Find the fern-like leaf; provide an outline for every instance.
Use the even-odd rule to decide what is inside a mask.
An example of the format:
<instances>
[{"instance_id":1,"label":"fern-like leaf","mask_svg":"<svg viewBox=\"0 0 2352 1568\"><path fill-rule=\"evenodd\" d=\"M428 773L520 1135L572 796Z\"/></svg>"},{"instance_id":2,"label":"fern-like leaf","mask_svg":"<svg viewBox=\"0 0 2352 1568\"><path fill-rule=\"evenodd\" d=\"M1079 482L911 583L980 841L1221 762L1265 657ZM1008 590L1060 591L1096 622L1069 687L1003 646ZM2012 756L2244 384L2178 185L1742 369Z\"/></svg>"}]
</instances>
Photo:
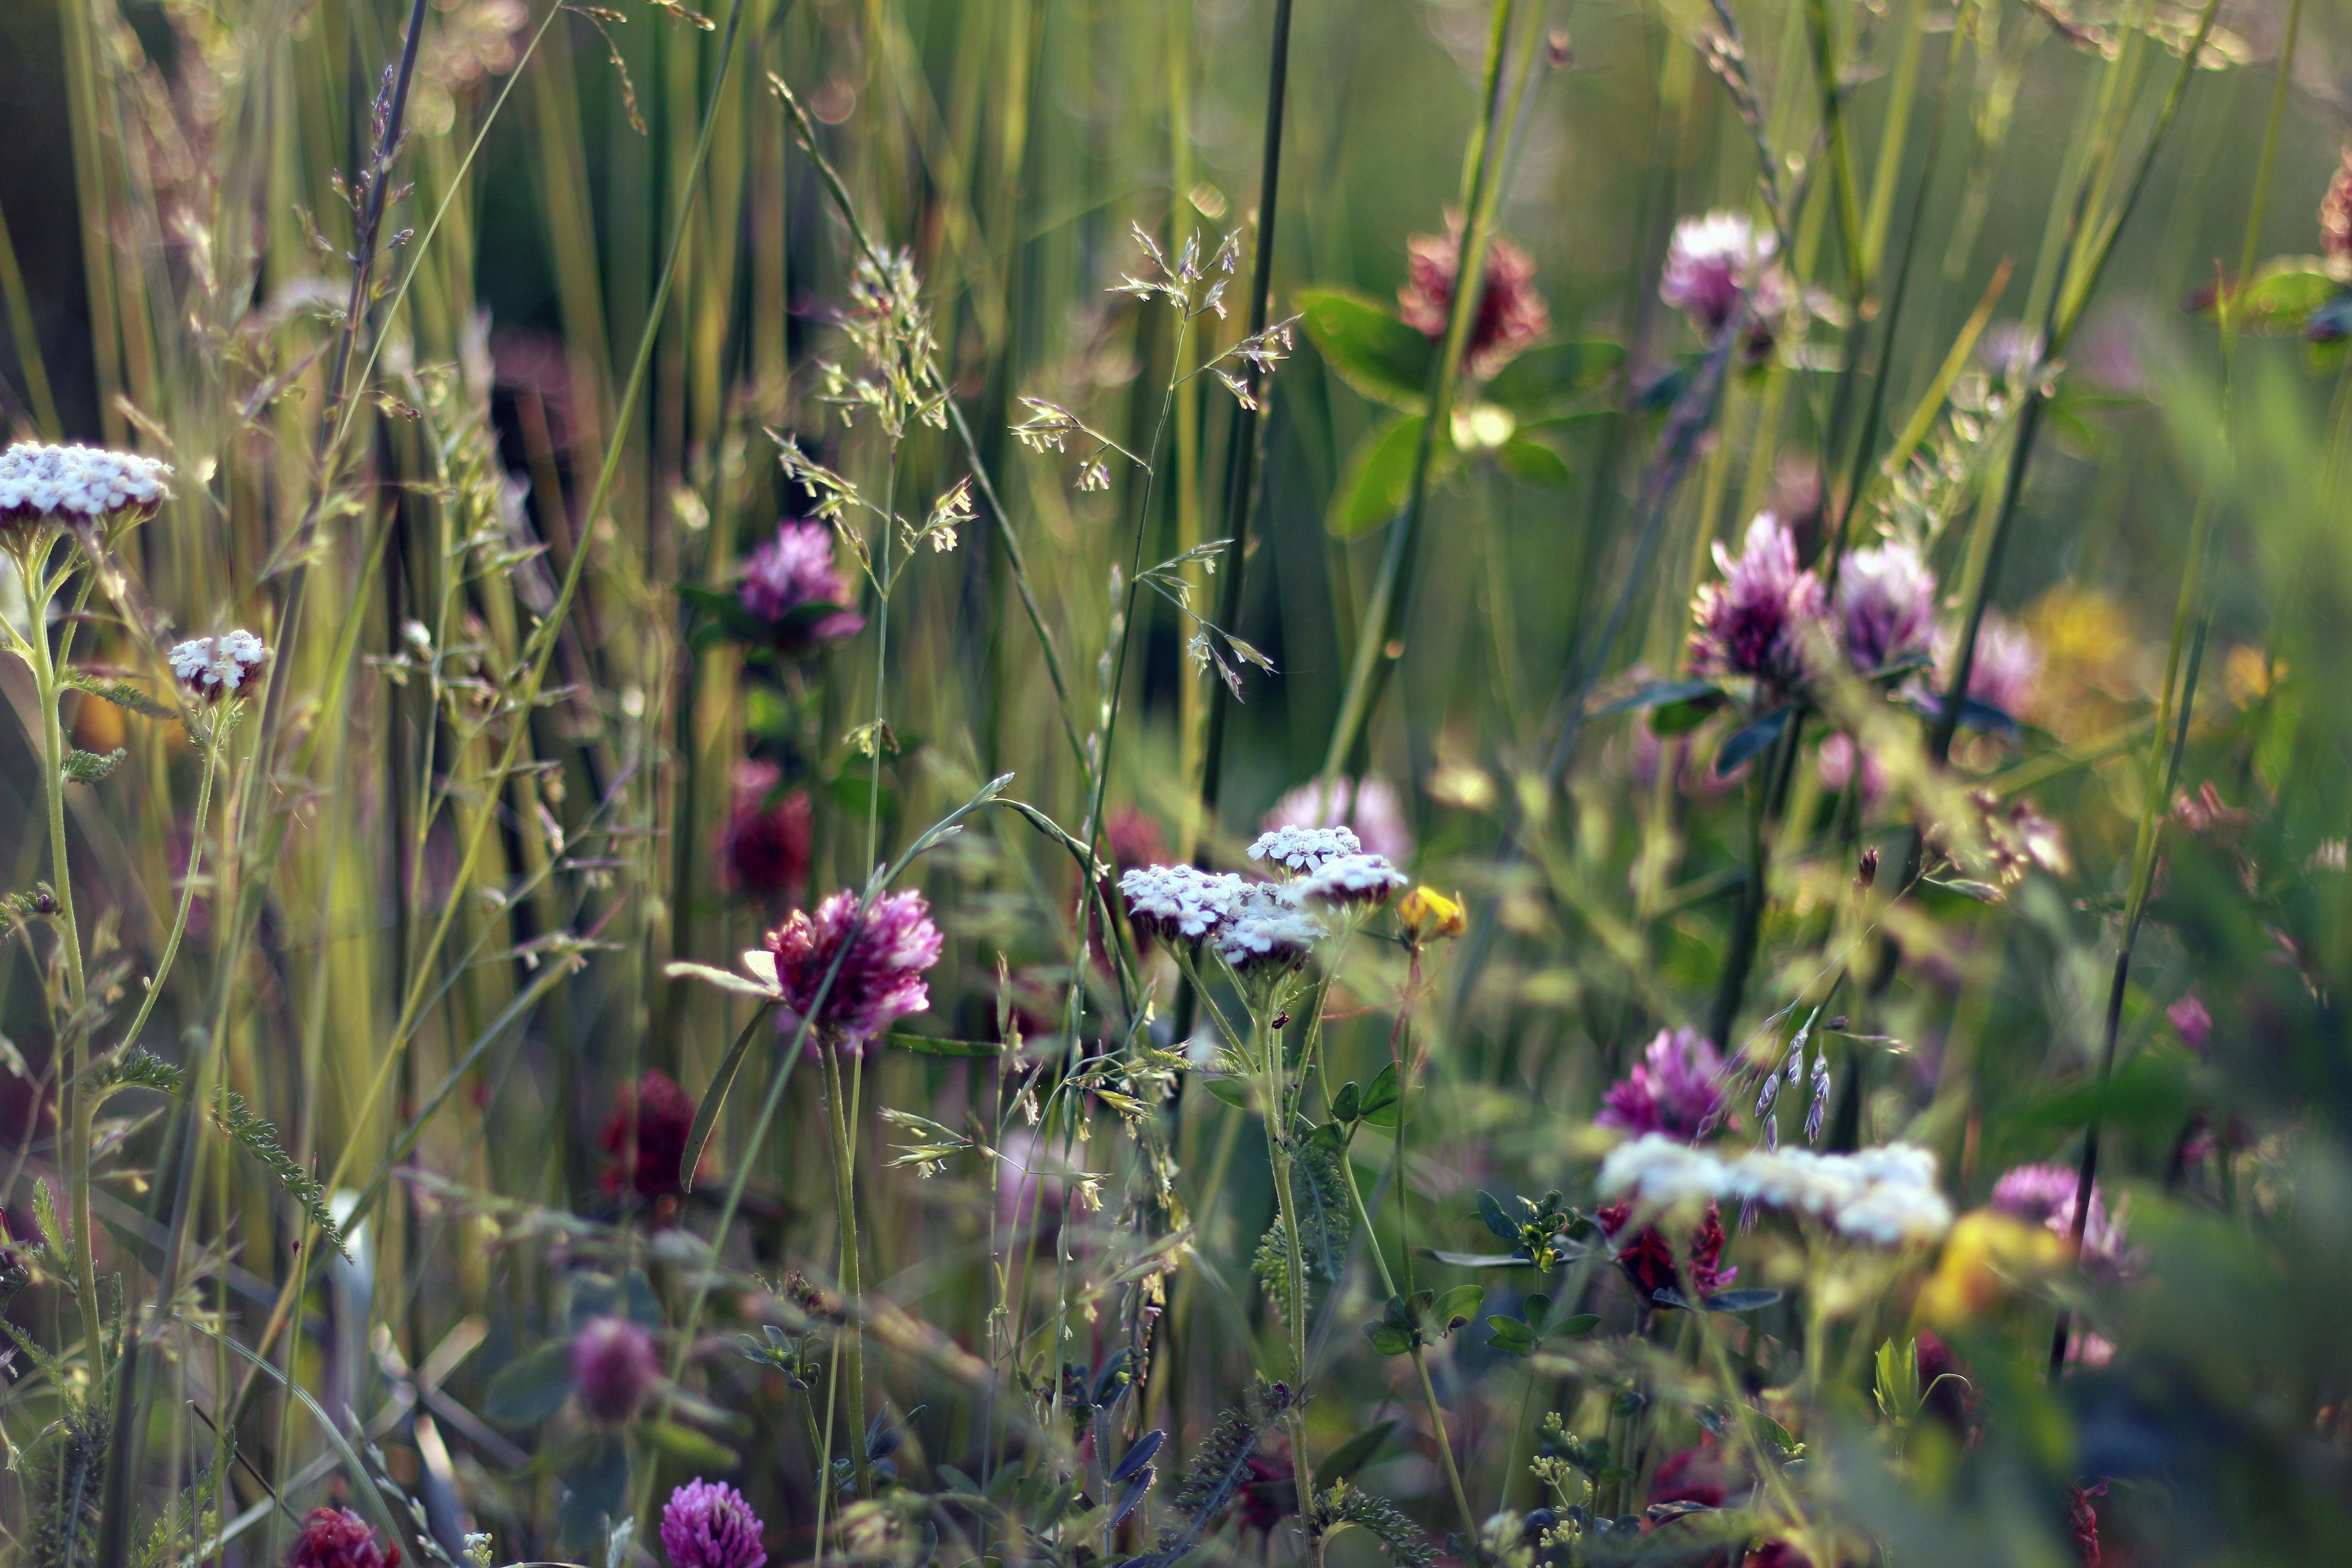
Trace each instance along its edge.
<instances>
[{"instance_id":1,"label":"fern-like leaf","mask_svg":"<svg viewBox=\"0 0 2352 1568\"><path fill-rule=\"evenodd\" d=\"M131 680L102 676L89 670L72 669L59 672L59 686L87 692L116 706L155 719L169 719L178 716L178 710L149 695L143 688Z\"/></svg>"},{"instance_id":2,"label":"fern-like leaf","mask_svg":"<svg viewBox=\"0 0 2352 1568\"><path fill-rule=\"evenodd\" d=\"M305 1210L331 1244L348 1259L351 1256L343 1235L327 1205L324 1188L281 1146L274 1125L254 1114L242 1096L224 1087L215 1094L212 1115L215 1124L259 1162ZM123 1088L139 1088L175 1096L184 1090L184 1070L142 1049L133 1048L94 1070L90 1090L101 1098Z\"/></svg>"},{"instance_id":3,"label":"fern-like leaf","mask_svg":"<svg viewBox=\"0 0 2352 1568\"><path fill-rule=\"evenodd\" d=\"M1396 1568L1436 1568L1437 1559L1420 1529L1389 1499L1358 1489L1343 1479L1317 1497L1311 1531L1318 1542L1351 1525L1367 1530L1378 1539Z\"/></svg>"},{"instance_id":4,"label":"fern-like leaf","mask_svg":"<svg viewBox=\"0 0 2352 1568\"><path fill-rule=\"evenodd\" d=\"M1352 1226L1350 1207L1335 1152L1311 1142L1299 1145L1290 1176L1301 1252L1301 1278L1308 1284L1308 1300L1301 1310L1312 1310L1313 1281L1318 1276L1335 1283L1344 1275ZM1270 1307L1287 1322L1293 1310L1286 1237L1278 1218L1261 1240L1253 1265Z\"/></svg>"},{"instance_id":5,"label":"fern-like leaf","mask_svg":"<svg viewBox=\"0 0 2352 1568\"><path fill-rule=\"evenodd\" d=\"M97 1400L77 1401L67 1411L57 1434L55 1449L44 1475L49 1510L35 1530L33 1561L37 1568L80 1568L94 1558L100 1517L100 1500L108 1446L108 1421Z\"/></svg>"},{"instance_id":6,"label":"fern-like leaf","mask_svg":"<svg viewBox=\"0 0 2352 1568\"><path fill-rule=\"evenodd\" d=\"M1166 1568L1192 1550L1205 1531L1222 1517L1250 1477L1250 1460L1256 1450L1263 1419L1248 1408L1231 1407L1221 1413L1193 1457L1170 1502L1182 1524L1161 1531L1151 1552L1132 1561L1126 1568Z\"/></svg>"}]
</instances>

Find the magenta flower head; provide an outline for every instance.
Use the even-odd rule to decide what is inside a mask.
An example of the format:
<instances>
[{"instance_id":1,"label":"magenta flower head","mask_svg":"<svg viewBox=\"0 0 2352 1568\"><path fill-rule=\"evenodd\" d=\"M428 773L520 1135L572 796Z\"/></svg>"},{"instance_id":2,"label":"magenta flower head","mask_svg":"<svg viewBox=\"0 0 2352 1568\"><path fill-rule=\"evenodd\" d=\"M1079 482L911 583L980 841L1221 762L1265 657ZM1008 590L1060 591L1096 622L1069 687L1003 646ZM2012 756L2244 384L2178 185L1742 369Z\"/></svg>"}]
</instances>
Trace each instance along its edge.
<instances>
[{"instance_id":1,"label":"magenta flower head","mask_svg":"<svg viewBox=\"0 0 2352 1568\"><path fill-rule=\"evenodd\" d=\"M1513 357L1545 336L1550 326L1548 304L1534 284L1535 263L1524 249L1497 234L1488 239L1485 279L1466 342L1465 363L1472 376L1490 377ZM1400 313L1405 322L1436 342L1445 337L1460 272L1463 222L1460 213L1449 212L1444 236L1419 235L1408 239L1408 281L1399 291Z\"/></svg>"},{"instance_id":2,"label":"magenta flower head","mask_svg":"<svg viewBox=\"0 0 2352 1568\"><path fill-rule=\"evenodd\" d=\"M806 875L813 846L813 805L805 790L779 794L782 773L774 763L753 759L737 764L731 805L718 845L721 867L734 888L763 898L782 894L800 887Z\"/></svg>"},{"instance_id":3,"label":"magenta flower head","mask_svg":"<svg viewBox=\"0 0 2352 1568\"><path fill-rule=\"evenodd\" d=\"M402 1555L398 1546L385 1547L378 1543L374 1529L354 1510L322 1506L305 1516L286 1557L286 1568L397 1568Z\"/></svg>"},{"instance_id":4,"label":"magenta flower head","mask_svg":"<svg viewBox=\"0 0 2352 1568\"><path fill-rule=\"evenodd\" d=\"M1969 679L1968 696L2016 719L2030 710L2042 662L2042 656L2029 631L2014 621L1989 608L1981 623ZM1948 633L1937 640L1937 693L1948 689L1958 650L1957 635Z\"/></svg>"},{"instance_id":5,"label":"magenta flower head","mask_svg":"<svg viewBox=\"0 0 2352 1568\"><path fill-rule=\"evenodd\" d=\"M1656 1131L1688 1143L1712 1130L1722 1115L1726 1100L1717 1079L1723 1063L1718 1050L1695 1030L1685 1027L1662 1030L1645 1049L1644 1059L1603 1094L1603 1108L1595 1119L1599 1124L1621 1129L1633 1136Z\"/></svg>"},{"instance_id":6,"label":"magenta flower head","mask_svg":"<svg viewBox=\"0 0 2352 1568\"><path fill-rule=\"evenodd\" d=\"M761 1543L763 1525L740 1491L725 1483L710 1483L699 1478L676 1489L664 1509L660 1531L663 1545L675 1568L761 1568L768 1559Z\"/></svg>"},{"instance_id":7,"label":"magenta flower head","mask_svg":"<svg viewBox=\"0 0 2352 1568\"><path fill-rule=\"evenodd\" d=\"M2211 1015L2198 994L2192 990L2169 1005L2167 1010L2167 1016L2186 1046L2192 1051L2201 1055L2206 1051L2212 1027Z\"/></svg>"},{"instance_id":8,"label":"magenta flower head","mask_svg":"<svg viewBox=\"0 0 2352 1568\"><path fill-rule=\"evenodd\" d=\"M1913 546L1896 541L1878 546L1848 552L1840 570L1836 597L1848 657L1855 668L1867 674L1928 649L1933 634L1937 580Z\"/></svg>"},{"instance_id":9,"label":"magenta flower head","mask_svg":"<svg viewBox=\"0 0 2352 1568\"><path fill-rule=\"evenodd\" d=\"M1695 666L1703 676L1748 676L1785 691L1801 685L1805 677L1803 644L1809 626L1823 618L1827 605L1822 586L1811 570L1799 570L1792 534L1773 514L1765 511L1752 520L1740 555L1734 559L1718 541L1713 553L1723 581L1702 585L1693 603L1696 628L1688 644Z\"/></svg>"},{"instance_id":10,"label":"magenta flower head","mask_svg":"<svg viewBox=\"0 0 2352 1568\"><path fill-rule=\"evenodd\" d=\"M1759 234L1747 216L1726 210L1680 220L1674 234L1660 280L1659 297L1669 308L1685 311L1710 340L1732 317L1751 280L1756 290L1754 312L1769 343L1769 320L1788 307L1792 292L1775 258L1778 238L1769 231Z\"/></svg>"},{"instance_id":11,"label":"magenta flower head","mask_svg":"<svg viewBox=\"0 0 2352 1568\"><path fill-rule=\"evenodd\" d=\"M765 940L790 1028L803 1017L814 1017L813 1028L856 1050L900 1017L928 1009L928 987L923 976L940 956L942 940L921 894L910 890L877 898L862 923L857 921L858 896L845 889L825 899L813 914L798 910ZM837 954L841 962L821 1007L816 995Z\"/></svg>"},{"instance_id":12,"label":"magenta flower head","mask_svg":"<svg viewBox=\"0 0 2352 1568\"><path fill-rule=\"evenodd\" d=\"M2071 1238L2078 1189L2078 1173L2073 1168L2052 1163L2014 1167L1997 1180L1990 1204L1997 1211ZM2096 1183L2092 1184L2079 1261L2091 1272L2118 1277L2129 1271L2131 1261L2126 1246L2126 1219L2120 1207L2111 1213Z\"/></svg>"},{"instance_id":13,"label":"magenta flower head","mask_svg":"<svg viewBox=\"0 0 2352 1568\"><path fill-rule=\"evenodd\" d=\"M784 521L775 535L747 560L738 591L739 601L750 614L766 625L779 647L801 651L847 638L864 628L864 616L846 607L857 597L855 579L836 568L833 531L826 522Z\"/></svg>"},{"instance_id":14,"label":"magenta flower head","mask_svg":"<svg viewBox=\"0 0 2352 1568\"><path fill-rule=\"evenodd\" d=\"M1415 842L1405 818L1402 800L1394 784L1377 774L1367 774L1360 781L1345 778L1335 780L1327 793L1319 780L1309 780L1282 795L1261 821L1261 828L1268 832L1286 826L1307 827L1333 822L1346 826L1357 835L1362 851L1381 856L1398 865L1411 864Z\"/></svg>"},{"instance_id":15,"label":"magenta flower head","mask_svg":"<svg viewBox=\"0 0 2352 1568\"><path fill-rule=\"evenodd\" d=\"M574 1384L583 1409L597 1421L616 1424L631 1419L659 1375L651 1336L644 1327L625 1318L604 1316L590 1320L574 1335L571 1350Z\"/></svg>"}]
</instances>

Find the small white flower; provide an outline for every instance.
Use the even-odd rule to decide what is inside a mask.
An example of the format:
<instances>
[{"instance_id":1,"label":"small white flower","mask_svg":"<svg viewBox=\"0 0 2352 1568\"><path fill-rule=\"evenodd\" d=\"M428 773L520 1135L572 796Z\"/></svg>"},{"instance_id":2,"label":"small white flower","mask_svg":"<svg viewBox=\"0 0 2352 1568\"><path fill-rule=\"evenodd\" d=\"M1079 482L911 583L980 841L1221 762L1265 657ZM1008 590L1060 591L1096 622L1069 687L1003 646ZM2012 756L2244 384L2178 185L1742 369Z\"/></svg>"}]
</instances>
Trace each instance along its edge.
<instances>
[{"instance_id":1,"label":"small white flower","mask_svg":"<svg viewBox=\"0 0 2352 1568\"><path fill-rule=\"evenodd\" d=\"M1339 826L1318 827L1286 826L1263 833L1246 851L1253 861L1270 861L1295 872L1312 871L1335 859L1361 853L1361 844L1353 830Z\"/></svg>"},{"instance_id":2,"label":"small white flower","mask_svg":"<svg viewBox=\"0 0 2352 1568\"><path fill-rule=\"evenodd\" d=\"M171 494L163 481L173 470L159 459L86 447L19 443L0 453L0 523L47 519L61 521L95 521L111 513L151 510Z\"/></svg>"},{"instance_id":3,"label":"small white flower","mask_svg":"<svg viewBox=\"0 0 2352 1568\"><path fill-rule=\"evenodd\" d=\"M1144 867L1125 873L1119 884L1131 923L1163 940L1202 941L1223 924L1246 887L1239 878L1226 873L1208 873L1188 864Z\"/></svg>"},{"instance_id":4,"label":"small white flower","mask_svg":"<svg viewBox=\"0 0 2352 1568\"><path fill-rule=\"evenodd\" d=\"M1882 1182L1867 1188L1861 1196L1839 1209L1832 1219L1836 1228L1849 1238L1885 1247L1930 1243L1940 1238L1950 1227L1953 1218L1949 1204L1935 1189L1897 1182Z\"/></svg>"},{"instance_id":5,"label":"small white flower","mask_svg":"<svg viewBox=\"0 0 2352 1568\"><path fill-rule=\"evenodd\" d=\"M1602 1195L1630 1196L1645 1207L1667 1208L1719 1195L1727 1186L1730 1173L1717 1157L1660 1133L1649 1133L1612 1150L1603 1161L1596 1184Z\"/></svg>"},{"instance_id":6,"label":"small white flower","mask_svg":"<svg viewBox=\"0 0 2352 1568\"><path fill-rule=\"evenodd\" d=\"M272 653L255 634L237 628L217 638L203 637L182 642L170 649L166 657L175 677L192 695L211 702L243 689L268 666Z\"/></svg>"},{"instance_id":7,"label":"small white flower","mask_svg":"<svg viewBox=\"0 0 2352 1568\"><path fill-rule=\"evenodd\" d=\"M1411 884L1384 856L1356 853L1329 860L1289 884L1291 890L1302 900L1343 908L1369 908L1384 904Z\"/></svg>"},{"instance_id":8,"label":"small white flower","mask_svg":"<svg viewBox=\"0 0 2352 1568\"><path fill-rule=\"evenodd\" d=\"M1288 968L1304 960L1314 944L1328 933L1324 923L1286 896L1287 889L1259 882L1244 885L1214 938L1219 953L1238 972Z\"/></svg>"}]
</instances>

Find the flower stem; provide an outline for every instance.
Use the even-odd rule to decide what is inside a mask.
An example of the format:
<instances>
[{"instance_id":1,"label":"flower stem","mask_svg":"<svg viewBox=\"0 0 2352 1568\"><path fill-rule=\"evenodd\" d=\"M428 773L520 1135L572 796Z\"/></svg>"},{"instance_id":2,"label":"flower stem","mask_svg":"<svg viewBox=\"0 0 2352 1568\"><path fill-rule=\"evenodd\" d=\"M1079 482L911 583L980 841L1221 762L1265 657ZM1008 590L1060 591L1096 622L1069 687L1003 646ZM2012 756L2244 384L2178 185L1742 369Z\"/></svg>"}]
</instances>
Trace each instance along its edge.
<instances>
[{"instance_id":1,"label":"flower stem","mask_svg":"<svg viewBox=\"0 0 2352 1568\"><path fill-rule=\"evenodd\" d=\"M846 1309L846 1323L837 1345L854 1426L850 1434L858 1493L862 1498L871 1491L862 1426L866 1417L862 1348L861 1291L854 1191L855 1146L852 1141L851 1103L845 1100L837 1048L830 1040L824 1047L828 1118L835 1163L840 1250L838 1281ZM855 1096L862 1068L862 1057L853 1068L851 1094ZM830 1487L830 1476L820 1476L820 1485Z\"/></svg>"},{"instance_id":2,"label":"flower stem","mask_svg":"<svg viewBox=\"0 0 2352 1568\"><path fill-rule=\"evenodd\" d=\"M89 1066L85 976L73 897L64 806L66 746L58 707L60 691L47 625L55 583L47 574L51 544L44 543L20 556L19 567L28 595L27 645L42 720L43 789L48 828L52 882L67 974L68 1005L61 1035L69 1060L61 1092L60 1121L70 1131L64 1152L69 1194L77 1305L82 1319L95 1388L103 1388L107 1373L102 1317L95 1273L90 1198L92 1133L96 1105L84 1088Z\"/></svg>"}]
</instances>

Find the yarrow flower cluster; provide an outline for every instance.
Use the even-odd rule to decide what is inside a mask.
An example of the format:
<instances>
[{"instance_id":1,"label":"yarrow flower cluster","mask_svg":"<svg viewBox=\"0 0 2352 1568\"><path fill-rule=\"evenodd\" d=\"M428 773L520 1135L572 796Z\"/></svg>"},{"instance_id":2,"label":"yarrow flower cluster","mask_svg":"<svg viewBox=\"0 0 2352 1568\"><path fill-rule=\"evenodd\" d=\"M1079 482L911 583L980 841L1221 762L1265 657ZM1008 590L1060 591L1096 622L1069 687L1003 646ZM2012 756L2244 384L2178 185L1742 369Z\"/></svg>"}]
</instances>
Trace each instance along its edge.
<instances>
[{"instance_id":1,"label":"yarrow flower cluster","mask_svg":"<svg viewBox=\"0 0 2352 1568\"><path fill-rule=\"evenodd\" d=\"M1357 854L1330 859L1288 884L1289 890L1300 900L1349 910L1369 910L1383 906L1410 885L1409 879L1395 868L1385 857L1373 854Z\"/></svg>"},{"instance_id":2,"label":"yarrow flower cluster","mask_svg":"<svg viewBox=\"0 0 2352 1568\"><path fill-rule=\"evenodd\" d=\"M1837 603L1847 657L1856 669L1867 674L1928 650L1934 630L1937 579L1912 545L1893 540L1882 545L1849 552L1839 567Z\"/></svg>"},{"instance_id":3,"label":"yarrow flower cluster","mask_svg":"<svg viewBox=\"0 0 2352 1568\"><path fill-rule=\"evenodd\" d=\"M846 607L857 596L855 580L836 567L833 530L826 521L786 521L781 523L774 537L753 552L745 563L738 592L739 602L752 616L767 625L781 645L803 647L842 641L864 628L864 616ZM802 622L801 614L813 606L832 606Z\"/></svg>"},{"instance_id":4,"label":"yarrow flower cluster","mask_svg":"<svg viewBox=\"0 0 2352 1568\"><path fill-rule=\"evenodd\" d=\"M1232 873L1210 873L1187 863L1142 867L1123 874L1119 885L1130 922L1141 931L1168 942L1196 942L1207 938L1227 919L1246 884Z\"/></svg>"},{"instance_id":5,"label":"yarrow flower cluster","mask_svg":"<svg viewBox=\"0 0 2352 1568\"><path fill-rule=\"evenodd\" d=\"M1264 833L1250 845L1246 853L1252 861L1266 861L1293 872L1310 872L1333 860L1362 853L1362 845L1356 834L1348 827L1284 825Z\"/></svg>"},{"instance_id":6,"label":"yarrow flower cluster","mask_svg":"<svg viewBox=\"0 0 2352 1568\"><path fill-rule=\"evenodd\" d=\"M1719 1081L1723 1059L1715 1046L1691 1028L1662 1029L1624 1079L1609 1088L1596 1121L1638 1135L1658 1133L1687 1142L1696 1142L1720 1122L1726 1100Z\"/></svg>"},{"instance_id":7,"label":"yarrow flower cluster","mask_svg":"<svg viewBox=\"0 0 2352 1568\"><path fill-rule=\"evenodd\" d=\"M166 656L175 677L191 696L205 702L216 702L245 690L266 668L273 654L255 634L238 628L218 637L201 637L176 644Z\"/></svg>"},{"instance_id":8,"label":"yarrow flower cluster","mask_svg":"<svg viewBox=\"0 0 2352 1568\"><path fill-rule=\"evenodd\" d=\"M657 1379L658 1370L651 1336L644 1327L624 1317L605 1316L589 1320L574 1335L572 1346L572 1363L575 1388L583 1408L596 1421L616 1424L631 1419Z\"/></svg>"},{"instance_id":9,"label":"yarrow flower cluster","mask_svg":"<svg viewBox=\"0 0 2352 1568\"><path fill-rule=\"evenodd\" d=\"M68 523L91 523L110 516L149 516L171 493L163 481L174 470L158 459L77 445L57 446L19 442L0 454L0 523L16 524L47 521Z\"/></svg>"},{"instance_id":10,"label":"yarrow flower cluster","mask_svg":"<svg viewBox=\"0 0 2352 1568\"><path fill-rule=\"evenodd\" d=\"M403 1555L397 1546L385 1547L378 1542L375 1529L353 1510L320 1506L305 1516L286 1557L286 1568L397 1568Z\"/></svg>"},{"instance_id":11,"label":"yarrow flower cluster","mask_svg":"<svg viewBox=\"0 0 2352 1568\"><path fill-rule=\"evenodd\" d=\"M1706 1201L1739 1200L1821 1220L1849 1240L1883 1247L1933 1242L1949 1229L1953 1213L1937 1187L1933 1153L1916 1145L1895 1143L1846 1154L1822 1154L1805 1150L1754 1150L1727 1161L1657 1132L1619 1146L1603 1161L1597 1185L1604 1194L1626 1194L1644 1208L1669 1209Z\"/></svg>"},{"instance_id":12,"label":"yarrow flower cluster","mask_svg":"<svg viewBox=\"0 0 2352 1568\"><path fill-rule=\"evenodd\" d=\"M1660 281L1659 297L1669 308L1685 311L1711 340L1731 320L1746 289L1754 287L1753 312L1769 342L1769 320L1789 305L1793 292L1776 258L1777 237L1769 231L1759 233L1746 215L1721 210L1679 221L1673 236Z\"/></svg>"},{"instance_id":13,"label":"yarrow flower cluster","mask_svg":"<svg viewBox=\"0 0 2352 1568\"><path fill-rule=\"evenodd\" d=\"M1497 234L1487 240L1484 281L1467 335L1464 364L1475 378L1489 378L1513 357L1545 336L1550 326L1548 304L1534 284L1536 264L1523 248ZM1404 321L1434 342L1443 340L1447 332L1461 268L1463 218L1459 212L1448 214L1446 234L1412 236L1408 241L1408 282L1399 289L1400 313Z\"/></svg>"},{"instance_id":14,"label":"yarrow flower cluster","mask_svg":"<svg viewBox=\"0 0 2352 1568\"><path fill-rule=\"evenodd\" d=\"M1323 922L1302 907L1291 886L1246 882L1212 938L1221 957L1238 973L1277 973L1296 967L1328 931Z\"/></svg>"},{"instance_id":15,"label":"yarrow flower cluster","mask_svg":"<svg viewBox=\"0 0 2352 1568\"><path fill-rule=\"evenodd\" d=\"M1808 627L1824 618L1825 594L1814 572L1799 569L1795 542L1788 527L1767 511L1751 521L1740 555L1733 558L1720 541L1714 547L1714 557L1724 580L1702 585L1693 603L1696 627L1688 644L1694 665L1702 675L1751 677L1786 691L1802 684L1805 675L1803 642Z\"/></svg>"},{"instance_id":16,"label":"yarrow flower cluster","mask_svg":"<svg viewBox=\"0 0 2352 1568\"><path fill-rule=\"evenodd\" d=\"M767 937L764 951L745 954L746 965L775 986L787 1015L787 1028L812 1016L814 1028L856 1049L902 1016L929 1009L929 994L924 974L940 958L943 941L922 894L910 890L877 898L860 922L857 895L844 889L825 899L814 913L799 910ZM840 963L820 1007L816 996L837 955Z\"/></svg>"},{"instance_id":17,"label":"yarrow flower cluster","mask_svg":"<svg viewBox=\"0 0 2352 1568\"><path fill-rule=\"evenodd\" d=\"M761 1543L763 1524L739 1490L725 1483L711 1483L699 1478L676 1489L664 1508L659 1533L674 1568L761 1568L768 1557Z\"/></svg>"}]
</instances>

